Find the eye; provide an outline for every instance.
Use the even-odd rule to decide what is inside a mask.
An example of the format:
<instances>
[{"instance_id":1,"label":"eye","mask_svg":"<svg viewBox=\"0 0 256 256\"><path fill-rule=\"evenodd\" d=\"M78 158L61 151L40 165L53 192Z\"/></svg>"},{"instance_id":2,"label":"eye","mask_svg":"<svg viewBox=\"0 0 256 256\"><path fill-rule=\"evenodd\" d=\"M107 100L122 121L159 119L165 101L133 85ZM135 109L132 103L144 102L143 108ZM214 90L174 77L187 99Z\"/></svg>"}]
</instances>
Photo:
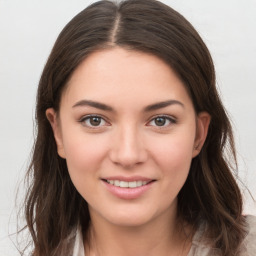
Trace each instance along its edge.
<instances>
[{"instance_id":1,"label":"eye","mask_svg":"<svg viewBox=\"0 0 256 256\"><path fill-rule=\"evenodd\" d=\"M147 124L151 126L162 127L166 127L177 122L176 121L175 119L170 117L171 116L157 116L150 120L151 121Z\"/></svg>"},{"instance_id":2,"label":"eye","mask_svg":"<svg viewBox=\"0 0 256 256\"><path fill-rule=\"evenodd\" d=\"M105 126L109 124L100 116L94 115L84 116L81 120L78 121L82 123L82 125L90 128L95 128Z\"/></svg>"}]
</instances>

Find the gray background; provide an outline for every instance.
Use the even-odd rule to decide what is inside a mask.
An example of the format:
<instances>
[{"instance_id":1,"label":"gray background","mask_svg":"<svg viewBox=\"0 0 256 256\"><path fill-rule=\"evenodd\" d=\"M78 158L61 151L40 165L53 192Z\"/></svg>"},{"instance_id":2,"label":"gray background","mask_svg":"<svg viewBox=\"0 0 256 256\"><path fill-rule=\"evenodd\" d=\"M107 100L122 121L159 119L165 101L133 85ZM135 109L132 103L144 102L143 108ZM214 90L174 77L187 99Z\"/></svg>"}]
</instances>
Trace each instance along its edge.
<instances>
[{"instance_id":1,"label":"gray background","mask_svg":"<svg viewBox=\"0 0 256 256\"><path fill-rule=\"evenodd\" d=\"M93 1L77 0L73 1L69 0L0 0L0 256L18 255L14 245L11 240L15 241L15 236L7 237L10 233L15 232L17 207L15 203L15 195L20 184L19 199L23 196L23 186L21 182L25 172L29 158L30 150L33 143L33 120L36 88L42 70L52 46L58 34L65 24L76 14ZM199 0L166 0L163 1L182 13L196 28L210 49L216 66L218 87L225 105L230 114L234 125L235 135L239 156L239 177L248 187L252 194L256 197L256 104L256 0L217 0L213 1ZM244 191L245 199L245 208L244 212L256 215L256 206L248 196L248 192Z\"/></svg>"}]
</instances>

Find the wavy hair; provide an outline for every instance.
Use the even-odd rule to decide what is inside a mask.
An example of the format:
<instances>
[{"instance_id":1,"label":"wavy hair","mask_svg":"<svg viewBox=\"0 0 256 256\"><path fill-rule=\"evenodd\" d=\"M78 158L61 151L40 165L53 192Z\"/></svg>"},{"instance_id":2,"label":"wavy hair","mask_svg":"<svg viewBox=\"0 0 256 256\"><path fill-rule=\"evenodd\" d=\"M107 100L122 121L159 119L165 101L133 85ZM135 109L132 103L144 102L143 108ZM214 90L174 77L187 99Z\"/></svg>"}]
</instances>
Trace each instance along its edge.
<instances>
[{"instance_id":1,"label":"wavy hair","mask_svg":"<svg viewBox=\"0 0 256 256\"><path fill-rule=\"evenodd\" d=\"M244 235L244 220L242 214L242 197L229 161L231 159L236 164L236 157L231 125L216 89L215 72L212 59L206 46L199 35L190 23L180 14L168 6L158 1L152 0L128 0L117 3L105 0L94 3L75 16L64 28L57 39L42 73L38 88L36 110L36 136L32 159L27 174L30 185L28 189L25 204L25 212L27 227L32 237L33 249L33 256L51 256L60 255L68 246L68 238L73 229L80 223L86 233L90 220L87 203L76 190L69 176L65 159L60 158L57 153L57 149L52 130L45 113L48 108L53 108L58 112L62 92L74 71L83 60L94 51L118 46L126 49L145 52L157 56L167 63L176 73L183 82L192 100L196 112L207 111L211 116L211 121L206 141L199 155L193 159L188 177L178 196L178 214L181 220L194 226L203 220L207 223L206 235L214 248L218 248L223 256L236 255Z\"/></svg>"}]
</instances>

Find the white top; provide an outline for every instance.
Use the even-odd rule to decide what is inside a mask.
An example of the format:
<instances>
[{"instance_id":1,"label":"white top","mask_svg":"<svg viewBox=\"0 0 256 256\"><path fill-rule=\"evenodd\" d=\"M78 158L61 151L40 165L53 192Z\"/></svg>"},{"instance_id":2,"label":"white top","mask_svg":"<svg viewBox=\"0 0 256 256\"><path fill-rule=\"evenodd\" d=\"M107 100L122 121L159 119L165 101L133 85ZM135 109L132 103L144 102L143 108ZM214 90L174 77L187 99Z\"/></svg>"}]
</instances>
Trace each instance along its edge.
<instances>
[{"instance_id":1,"label":"white top","mask_svg":"<svg viewBox=\"0 0 256 256\"><path fill-rule=\"evenodd\" d=\"M245 239L243 243L245 248L241 253L239 256L255 256L256 254L256 217L254 216L247 216L246 219L249 228L248 230L248 234ZM202 242L203 238L203 227L201 226L197 232L195 234L192 241L192 245L190 250L187 256L209 256L218 255L216 250L208 246ZM78 230L76 234L75 242L72 256L85 256L84 251L84 247L83 243L81 230Z\"/></svg>"}]
</instances>

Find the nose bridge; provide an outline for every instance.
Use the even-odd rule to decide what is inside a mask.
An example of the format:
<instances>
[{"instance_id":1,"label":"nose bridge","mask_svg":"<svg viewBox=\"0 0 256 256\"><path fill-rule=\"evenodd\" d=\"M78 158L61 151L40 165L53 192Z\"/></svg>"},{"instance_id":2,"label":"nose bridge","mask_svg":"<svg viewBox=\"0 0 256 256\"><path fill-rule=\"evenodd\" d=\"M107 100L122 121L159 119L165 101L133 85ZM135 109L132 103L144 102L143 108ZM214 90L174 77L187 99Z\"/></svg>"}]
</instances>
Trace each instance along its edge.
<instances>
[{"instance_id":1,"label":"nose bridge","mask_svg":"<svg viewBox=\"0 0 256 256\"><path fill-rule=\"evenodd\" d=\"M114 142L113 141L112 152L112 161L123 166L124 167L131 167L137 164L141 163L145 161L147 156L143 141L142 135L136 124L129 124L128 126L126 122L126 125L121 125L123 126L118 127Z\"/></svg>"}]
</instances>

